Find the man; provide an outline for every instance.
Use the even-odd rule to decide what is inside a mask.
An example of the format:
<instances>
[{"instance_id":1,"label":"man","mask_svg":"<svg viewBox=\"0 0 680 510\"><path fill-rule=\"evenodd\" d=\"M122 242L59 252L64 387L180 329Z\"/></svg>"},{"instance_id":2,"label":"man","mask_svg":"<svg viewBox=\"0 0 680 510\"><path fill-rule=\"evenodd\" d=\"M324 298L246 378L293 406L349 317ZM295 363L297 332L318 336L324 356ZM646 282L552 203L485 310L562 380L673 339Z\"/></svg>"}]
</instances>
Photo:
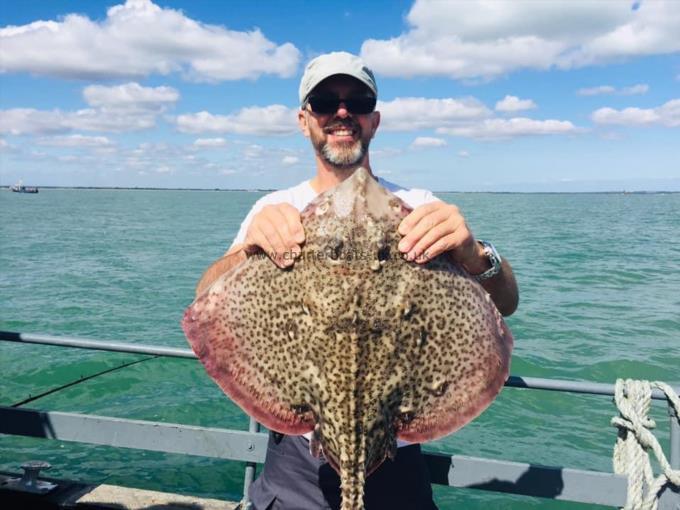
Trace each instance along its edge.
<instances>
[{"instance_id":1,"label":"man","mask_svg":"<svg viewBox=\"0 0 680 510\"><path fill-rule=\"evenodd\" d=\"M282 268L292 265L306 238L299 214L317 195L332 188L350 176L359 166L371 171L368 147L380 124L380 113L376 111L377 87L373 74L358 57L343 51L319 56L307 65L300 84L298 122L302 133L310 139L315 152L316 176L294 187L269 194L258 201L248 215L227 254L207 269L197 286L196 293L200 294L223 273L260 249L269 254L273 262ZM510 266L489 243L476 241L457 207L438 200L429 191L403 188L380 179L380 183L415 209L400 224L399 231L403 236L398 247L407 259L422 263L445 252L480 281L504 316L513 313L518 303L518 290ZM250 497L256 510L308 510L338 508L340 502L339 477L327 463L310 455L308 438L271 434L263 472L250 489ZM385 461L367 480L365 491L366 509L371 509L435 510L428 474L418 445L400 443L395 461Z\"/></svg>"}]
</instances>

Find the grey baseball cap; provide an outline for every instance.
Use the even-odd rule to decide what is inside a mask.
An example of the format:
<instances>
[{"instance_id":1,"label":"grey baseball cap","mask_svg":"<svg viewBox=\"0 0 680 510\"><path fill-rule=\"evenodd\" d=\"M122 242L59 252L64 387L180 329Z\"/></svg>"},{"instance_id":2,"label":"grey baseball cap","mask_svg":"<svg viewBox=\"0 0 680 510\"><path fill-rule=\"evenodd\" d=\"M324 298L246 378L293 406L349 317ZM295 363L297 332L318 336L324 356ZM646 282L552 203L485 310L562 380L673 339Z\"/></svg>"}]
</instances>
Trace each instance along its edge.
<instances>
[{"instance_id":1,"label":"grey baseball cap","mask_svg":"<svg viewBox=\"0 0 680 510\"><path fill-rule=\"evenodd\" d=\"M300 83L299 92L300 105L303 104L313 89L321 82L328 77L336 75L348 75L364 83L373 93L377 98L377 87L373 73L366 65L363 60L352 54L345 52L332 52L316 57L307 64Z\"/></svg>"}]
</instances>

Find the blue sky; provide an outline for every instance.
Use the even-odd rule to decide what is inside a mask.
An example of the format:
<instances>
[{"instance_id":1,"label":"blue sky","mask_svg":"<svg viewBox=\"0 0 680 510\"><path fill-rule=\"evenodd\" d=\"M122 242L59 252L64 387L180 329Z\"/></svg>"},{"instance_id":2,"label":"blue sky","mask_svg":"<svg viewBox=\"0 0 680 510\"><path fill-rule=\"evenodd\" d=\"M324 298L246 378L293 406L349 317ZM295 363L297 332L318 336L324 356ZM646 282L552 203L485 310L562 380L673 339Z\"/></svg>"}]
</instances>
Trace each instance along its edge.
<instances>
[{"instance_id":1,"label":"blue sky","mask_svg":"<svg viewBox=\"0 0 680 510\"><path fill-rule=\"evenodd\" d=\"M312 148L296 127L297 88L306 61L323 52L345 50L362 56L376 73L382 124L370 148L373 172L397 183L437 190L486 191L680 190L680 2L673 0L643 1L443 1L303 2L96 0L54 2L5 2L0 10L0 185L10 185L21 179L28 185L189 187L196 188L281 188L314 175Z\"/></svg>"}]
</instances>

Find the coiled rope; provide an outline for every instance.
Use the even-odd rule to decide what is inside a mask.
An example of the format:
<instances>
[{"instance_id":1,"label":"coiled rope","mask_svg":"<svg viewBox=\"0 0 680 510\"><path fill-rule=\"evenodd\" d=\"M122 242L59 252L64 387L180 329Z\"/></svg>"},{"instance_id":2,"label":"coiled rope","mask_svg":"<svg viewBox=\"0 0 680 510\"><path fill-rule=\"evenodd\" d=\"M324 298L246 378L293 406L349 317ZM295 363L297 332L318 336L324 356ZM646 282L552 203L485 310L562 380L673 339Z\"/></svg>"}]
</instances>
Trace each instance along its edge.
<instances>
[{"instance_id":1,"label":"coiled rope","mask_svg":"<svg viewBox=\"0 0 680 510\"><path fill-rule=\"evenodd\" d=\"M648 415L651 403L652 388L655 387L663 391L676 418L680 423L680 398L669 385L658 381L653 382L627 379L617 379L615 387L615 401L621 415L612 419L611 424L619 428L613 458L614 473L628 476L628 490L625 510L657 510L660 492L667 483L680 488L680 471L672 469L658 441L650 430L656 427L656 423ZM650 460L649 449L653 452L663 472L655 478Z\"/></svg>"}]
</instances>

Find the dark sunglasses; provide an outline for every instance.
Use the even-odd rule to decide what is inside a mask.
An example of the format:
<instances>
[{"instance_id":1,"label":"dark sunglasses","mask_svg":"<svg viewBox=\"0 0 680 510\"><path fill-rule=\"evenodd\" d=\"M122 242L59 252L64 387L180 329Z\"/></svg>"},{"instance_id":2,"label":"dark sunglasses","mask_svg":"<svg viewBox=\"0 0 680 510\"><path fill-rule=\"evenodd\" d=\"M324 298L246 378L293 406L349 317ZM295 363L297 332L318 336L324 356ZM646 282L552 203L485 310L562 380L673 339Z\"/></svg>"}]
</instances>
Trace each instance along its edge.
<instances>
[{"instance_id":1,"label":"dark sunglasses","mask_svg":"<svg viewBox=\"0 0 680 510\"><path fill-rule=\"evenodd\" d=\"M368 96L349 97L342 99L335 96L325 95L311 95L306 102L311 106L312 112L320 114L331 114L336 113L341 103L343 103L350 114L367 114L373 112L376 106L376 98Z\"/></svg>"}]
</instances>

